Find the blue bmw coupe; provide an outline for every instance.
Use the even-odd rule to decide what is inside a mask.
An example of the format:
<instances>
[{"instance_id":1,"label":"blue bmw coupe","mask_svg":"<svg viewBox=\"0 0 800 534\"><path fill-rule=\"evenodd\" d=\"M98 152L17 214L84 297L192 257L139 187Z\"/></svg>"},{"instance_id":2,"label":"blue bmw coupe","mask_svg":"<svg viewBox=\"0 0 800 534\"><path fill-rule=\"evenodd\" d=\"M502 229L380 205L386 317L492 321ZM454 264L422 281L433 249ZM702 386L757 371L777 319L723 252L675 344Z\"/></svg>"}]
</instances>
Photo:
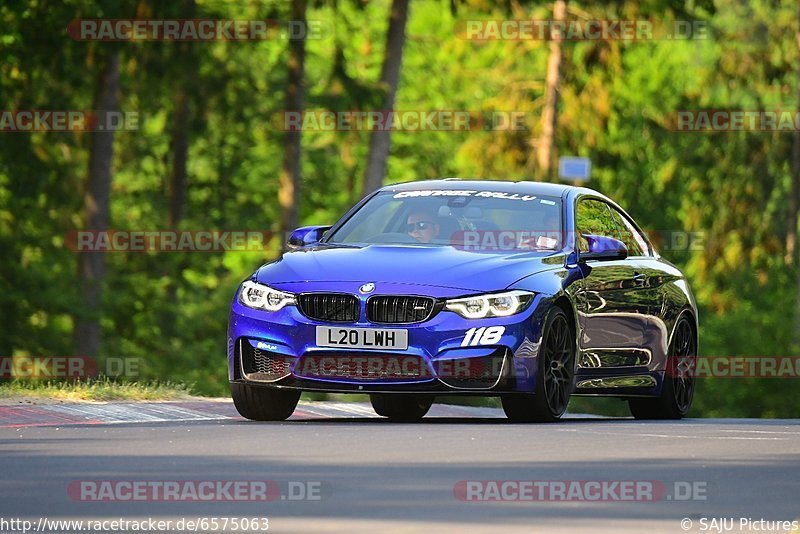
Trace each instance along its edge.
<instances>
[{"instance_id":1,"label":"blue bmw coupe","mask_svg":"<svg viewBox=\"0 0 800 534\"><path fill-rule=\"evenodd\" d=\"M506 415L513 421L555 421L562 416L572 395L625 397L636 419L679 419L690 410L695 386L691 371L698 349L697 307L684 275L656 251L632 218L612 200L590 189L545 183L446 179L390 185L364 198L332 226L303 227L293 232L283 257L260 267L239 286L232 303L227 344L229 377L233 401L241 416L255 420L284 420L292 414L302 391L369 393L375 412L392 420L413 421L425 416L437 395L499 396Z\"/></svg>"}]
</instances>

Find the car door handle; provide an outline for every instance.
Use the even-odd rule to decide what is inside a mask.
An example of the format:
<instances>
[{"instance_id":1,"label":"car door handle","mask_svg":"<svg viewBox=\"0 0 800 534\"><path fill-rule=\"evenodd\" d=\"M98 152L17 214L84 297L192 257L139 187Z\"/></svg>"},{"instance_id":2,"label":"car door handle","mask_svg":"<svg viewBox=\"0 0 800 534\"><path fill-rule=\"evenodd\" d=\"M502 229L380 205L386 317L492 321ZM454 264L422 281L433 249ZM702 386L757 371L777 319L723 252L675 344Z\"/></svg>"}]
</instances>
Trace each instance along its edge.
<instances>
[{"instance_id":1,"label":"car door handle","mask_svg":"<svg viewBox=\"0 0 800 534\"><path fill-rule=\"evenodd\" d=\"M647 275L643 273L635 273L633 277L634 284L637 286L643 286L645 283L647 279Z\"/></svg>"}]
</instances>

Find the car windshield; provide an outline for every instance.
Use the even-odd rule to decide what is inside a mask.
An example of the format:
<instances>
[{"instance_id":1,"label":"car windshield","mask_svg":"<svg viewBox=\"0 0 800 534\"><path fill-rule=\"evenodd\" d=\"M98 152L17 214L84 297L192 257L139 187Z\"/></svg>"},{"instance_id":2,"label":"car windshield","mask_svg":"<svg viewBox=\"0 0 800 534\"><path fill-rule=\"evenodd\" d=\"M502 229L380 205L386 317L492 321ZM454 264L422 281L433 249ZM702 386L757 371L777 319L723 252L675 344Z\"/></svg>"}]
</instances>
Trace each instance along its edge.
<instances>
[{"instance_id":1,"label":"car windshield","mask_svg":"<svg viewBox=\"0 0 800 534\"><path fill-rule=\"evenodd\" d=\"M354 244L398 244L440 246L453 246L469 250L550 251L563 249L561 199L557 197L496 191L411 190L395 192L383 192L373 197L324 240L329 243Z\"/></svg>"}]
</instances>

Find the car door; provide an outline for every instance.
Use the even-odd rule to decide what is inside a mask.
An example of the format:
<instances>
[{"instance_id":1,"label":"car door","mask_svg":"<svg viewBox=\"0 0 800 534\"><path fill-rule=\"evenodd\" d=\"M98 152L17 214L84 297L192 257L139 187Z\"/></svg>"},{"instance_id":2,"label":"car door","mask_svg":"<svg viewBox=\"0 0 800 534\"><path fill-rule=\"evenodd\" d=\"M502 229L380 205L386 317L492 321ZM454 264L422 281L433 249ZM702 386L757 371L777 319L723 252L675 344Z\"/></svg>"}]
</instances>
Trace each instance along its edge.
<instances>
[{"instance_id":1,"label":"car door","mask_svg":"<svg viewBox=\"0 0 800 534\"><path fill-rule=\"evenodd\" d=\"M626 244L629 254L627 261L633 269L633 275L636 287L635 295L646 307L646 316L642 323L644 331L643 338L643 348L649 353L651 366L657 368L662 366L669 339L667 324L670 316L675 314L676 310L670 309L665 291L666 287L679 276L675 268L658 259L644 235L627 215L613 206L609 206L615 223L619 230L618 238Z\"/></svg>"},{"instance_id":2,"label":"car door","mask_svg":"<svg viewBox=\"0 0 800 534\"><path fill-rule=\"evenodd\" d=\"M587 368L628 367L648 364L651 358L648 350L644 349L644 323L652 305L647 292L643 291L641 267L636 258L622 260L604 261L586 260L578 303L582 332L579 342L579 366ZM621 234L611 207L603 200L591 197L581 197L576 205L576 242L580 251L588 252L588 242L582 235L591 234L619 239Z\"/></svg>"},{"instance_id":3,"label":"car door","mask_svg":"<svg viewBox=\"0 0 800 534\"><path fill-rule=\"evenodd\" d=\"M636 292L630 296L639 299L646 308L645 312L649 315L656 315L660 313L662 302L660 288L664 274L657 261L653 256L648 242L625 214L618 210L615 206L608 205L617 230L617 238L625 244L628 250L628 257L625 262L633 269L633 278Z\"/></svg>"}]
</instances>

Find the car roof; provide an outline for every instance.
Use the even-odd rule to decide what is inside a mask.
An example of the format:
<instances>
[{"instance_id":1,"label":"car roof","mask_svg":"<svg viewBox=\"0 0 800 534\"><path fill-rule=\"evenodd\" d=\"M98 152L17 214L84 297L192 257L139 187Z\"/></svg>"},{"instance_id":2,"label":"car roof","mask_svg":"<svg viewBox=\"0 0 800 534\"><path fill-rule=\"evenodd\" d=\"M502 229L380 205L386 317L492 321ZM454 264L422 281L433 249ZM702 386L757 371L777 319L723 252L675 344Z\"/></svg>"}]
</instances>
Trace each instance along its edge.
<instances>
[{"instance_id":1,"label":"car roof","mask_svg":"<svg viewBox=\"0 0 800 534\"><path fill-rule=\"evenodd\" d=\"M462 190L491 191L564 197L571 192L578 194L590 194L605 198L605 196L593 190L587 188L554 183L526 181L478 180L465 180L457 178L446 178L442 179L406 182L388 185L382 188L381 191L439 190Z\"/></svg>"}]
</instances>

